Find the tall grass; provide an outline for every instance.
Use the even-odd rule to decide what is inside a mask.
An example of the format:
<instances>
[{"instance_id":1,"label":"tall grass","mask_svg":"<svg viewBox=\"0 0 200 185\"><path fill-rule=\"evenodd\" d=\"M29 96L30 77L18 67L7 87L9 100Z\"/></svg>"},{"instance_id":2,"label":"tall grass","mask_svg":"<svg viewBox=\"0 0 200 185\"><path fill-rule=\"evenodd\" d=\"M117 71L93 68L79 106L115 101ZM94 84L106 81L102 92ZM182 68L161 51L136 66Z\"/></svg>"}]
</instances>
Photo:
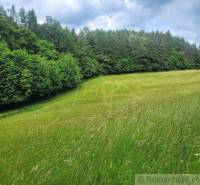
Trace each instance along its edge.
<instances>
[{"instance_id":1,"label":"tall grass","mask_svg":"<svg viewBox=\"0 0 200 185\"><path fill-rule=\"evenodd\" d=\"M134 184L134 177L136 173L200 173L200 71L193 71L185 71L153 73L122 75L116 75L104 77L100 77L88 81L83 84L77 89L41 103L21 109L0 114L0 185L6 185L14 184L19 185L92 185L96 184L101 185L112 185L121 184L125 185Z\"/></svg>"}]
</instances>

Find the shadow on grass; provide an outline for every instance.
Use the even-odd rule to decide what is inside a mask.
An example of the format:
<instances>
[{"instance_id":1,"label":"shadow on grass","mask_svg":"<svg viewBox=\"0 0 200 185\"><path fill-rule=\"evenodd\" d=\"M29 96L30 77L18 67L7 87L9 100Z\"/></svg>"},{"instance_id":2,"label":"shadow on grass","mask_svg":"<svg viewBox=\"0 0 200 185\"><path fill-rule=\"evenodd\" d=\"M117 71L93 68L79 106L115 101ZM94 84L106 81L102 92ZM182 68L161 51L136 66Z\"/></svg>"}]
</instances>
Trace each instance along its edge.
<instances>
[{"instance_id":1,"label":"shadow on grass","mask_svg":"<svg viewBox=\"0 0 200 185\"><path fill-rule=\"evenodd\" d=\"M38 97L33 98L29 101L14 104L4 105L0 105L0 118L4 118L8 116L16 114L23 111L29 111L27 112L33 111L40 108L46 103L55 99L65 94L81 88L83 83L87 82L88 81L93 80L96 78L110 76L128 75L135 74L149 74L164 73L182 71L195 71L199 72L199 70L197 69L190 69L188 70L179 70L167 71L169 70L162 71L158 71L134 72L134 73L132 72L120 74L116 73L112 74L108 74L100 75L92 78L84 79L78 86L65 90L67 89L57 92L57 93L41 97L38 98Z\"/></svg>"},{"instance_id":2,"label":"shadow on grass","mask_svg":"<svg viewBox=\"0 0 200 185\"><path fill-rule=\"evenodd\" d=\"M42 108L44 104L45 104L50 101L52 101L68 93L72 92L81 88L82 84L79 84L79 85L73 88L67 89L60 91L57 93L41 97L34 98L30 101L23 102L14 104L4 105L0 105L0 119L3 118L25 111L29 112Z\"/></svg>"}]
</instances>

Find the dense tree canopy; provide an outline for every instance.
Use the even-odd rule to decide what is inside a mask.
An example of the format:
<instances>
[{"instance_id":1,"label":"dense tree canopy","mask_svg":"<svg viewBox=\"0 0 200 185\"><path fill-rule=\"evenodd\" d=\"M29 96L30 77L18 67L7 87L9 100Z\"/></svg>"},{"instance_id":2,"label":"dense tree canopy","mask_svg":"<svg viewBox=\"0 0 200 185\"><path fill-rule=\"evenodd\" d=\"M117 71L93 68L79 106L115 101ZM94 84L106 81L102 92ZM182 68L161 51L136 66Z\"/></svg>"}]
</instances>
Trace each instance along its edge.
<instances>
[{"instance_id":1,"label":"dense tree canopy","mask_svg":"<svg viewBox=\"0 0 200 185\"><path fill-rule=\"evenodd\" d=\"M137 32L130 30L107 31L99 30L90 31L88 28L84 28L77 34L74 29L63 28L58 21L49 16L46 17L46 21L42 24L38 24L36 15L34 10L27 11L22 7L17 11L13 5L7 12L0 6L0 105L2 106L31 101L40 97L52 95L64 89L72 88L78 85L82 79L90 78L97 75L106 74L139 72L190 69L200 68L200 51L196 45L192 45L181 38L173 37L169 31L165 33L157 32L146 33L142 31Z\"/></svg>"}]
</instances>

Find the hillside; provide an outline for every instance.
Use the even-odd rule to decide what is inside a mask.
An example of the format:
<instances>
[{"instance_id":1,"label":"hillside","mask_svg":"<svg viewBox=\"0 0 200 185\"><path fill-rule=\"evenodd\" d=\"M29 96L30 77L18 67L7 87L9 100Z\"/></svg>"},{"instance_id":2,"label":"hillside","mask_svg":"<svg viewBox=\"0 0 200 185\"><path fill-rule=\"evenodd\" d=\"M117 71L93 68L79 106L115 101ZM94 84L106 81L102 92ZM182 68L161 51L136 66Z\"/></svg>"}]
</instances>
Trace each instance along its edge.
<instances>
[{"instance_id":1,"label":"hillside","mask_svg":"<svg viewBox=\"0 0 200 185\"><path fill-rule=\"evenodd\" d=\"M0 184L5 185L13 184L18 185L53 185L57 184L61 185L70 184L76 185L95 184L133 184L135 173L181 173L185 174L194 173L198 174L200 169L199 163L200 143L200 137L199 133L200 129L200 71L196 70L182 71L136 74L103 76L84 82L77 88L45 101L34 105L0 114Z\"/></svg>"}]
</instances>

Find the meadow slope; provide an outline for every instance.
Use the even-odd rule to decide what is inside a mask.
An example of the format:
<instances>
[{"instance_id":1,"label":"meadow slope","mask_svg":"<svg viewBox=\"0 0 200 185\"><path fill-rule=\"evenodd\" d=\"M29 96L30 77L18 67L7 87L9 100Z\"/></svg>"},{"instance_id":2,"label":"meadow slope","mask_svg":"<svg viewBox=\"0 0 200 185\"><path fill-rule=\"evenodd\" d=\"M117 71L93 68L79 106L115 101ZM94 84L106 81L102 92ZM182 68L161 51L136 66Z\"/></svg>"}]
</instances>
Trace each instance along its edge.
<instances>
[{"instance_id":1,"label":"meadow slope","mask_svg":"<svg viewBox=\"0 0 200 185\"><path fill-rule=\"evenodd\" d=\"M196 70L186 71L121 75L116 75L101 77L84 82L80 87L76 89L53 98L21 109L0 114L0 185L7 185L13 184L18 185L92 185L96 184L101 185L112 185L121 184L125 185L134 184L134 175L137 173L200 173L200 71Z\"/></svg>"}]
</instances>

